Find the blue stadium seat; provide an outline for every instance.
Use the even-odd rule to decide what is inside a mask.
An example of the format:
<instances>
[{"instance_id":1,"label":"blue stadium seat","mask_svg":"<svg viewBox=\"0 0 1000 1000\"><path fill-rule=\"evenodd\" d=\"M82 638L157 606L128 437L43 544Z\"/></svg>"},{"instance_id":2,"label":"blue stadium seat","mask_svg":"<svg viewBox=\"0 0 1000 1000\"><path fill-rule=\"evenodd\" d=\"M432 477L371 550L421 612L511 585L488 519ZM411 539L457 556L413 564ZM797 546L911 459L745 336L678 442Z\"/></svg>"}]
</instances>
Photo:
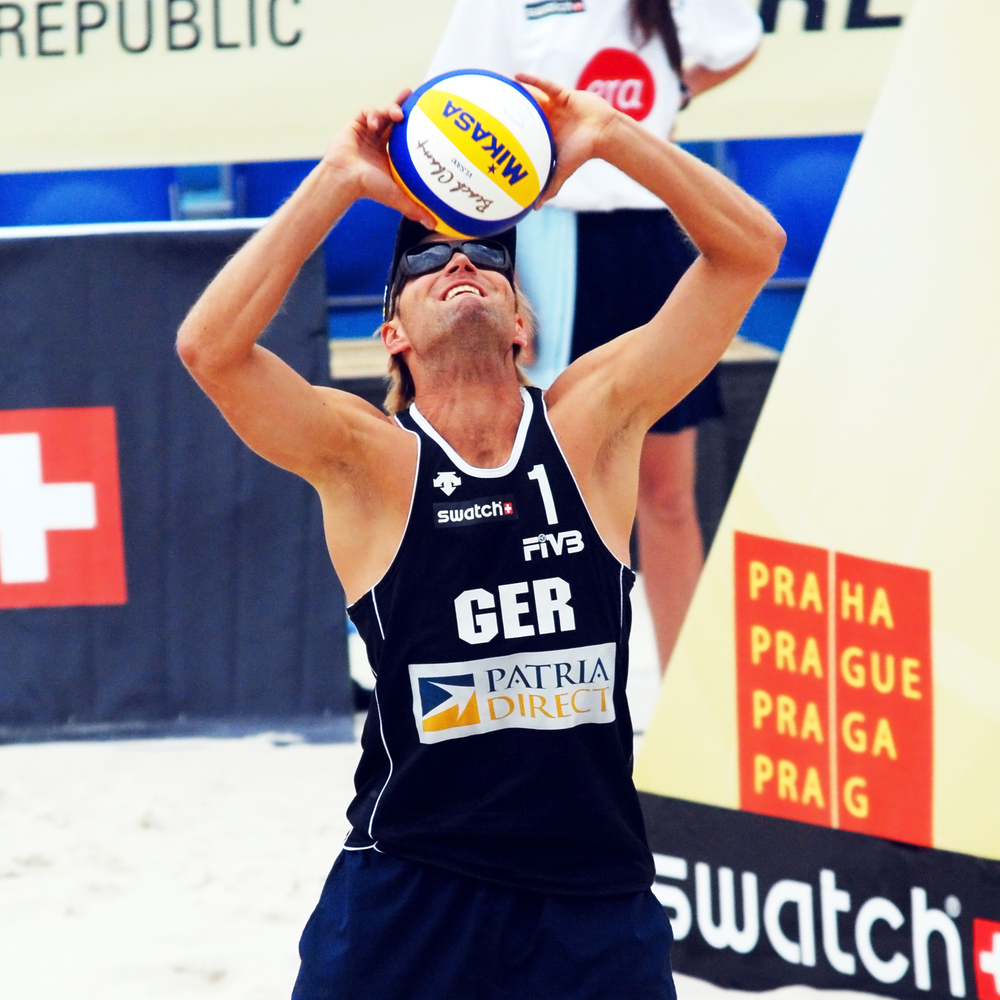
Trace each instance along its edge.
<instances>
[{"instance_id":1,"label":"blue stadium seat","mask_svg":"<svg viewBox=\"0 0 1000 1000\"><path fill-rule=\"evenodd\" d=\"M720 144L708 143L686 143L688 150L709 162L723 158L726 170L742 187L768 207L786 230L787 244L774 279L755 302L740 331L743 337L780 350L784 347L804 292L805 283L811 274L861 137L857 135L795 138L736 140Z\"/></svg>"},{"instance_id":2,"label":"blue stadium seat","mask_svg":"<svg viewBox=\"0 0 1000 1000\"><path fill-rule=\"evenodd\" d=\"M326 264L327 292L330 297L330 334L337 337L370 336L381 321L380 299L390 262L400 214L370 200L360 200L347 212L327 239L324 247ZM316 161L286 161L282 162L244 164L236 168L248 217L269 216L280 206L315 165Z\"/></svg>"},{"instance_id":3,"label":"blue stadium seat","mask_svg":"<svg viewBox=\"0 0 1000 1000\"><path fill-rule=\"evenodd\" d=\"M738 140L727 143L727 154L734 164L737 179L741 186L769 208L787 232L788 240L777 277L808 277L811 273L861 138L856 135L779 139Z\"/></svg>"},{"instance_id":4,"label":"blue stadium seat","mask_svg":"<svg viewBox=\"0 0 1000 1000\"><path fill-rule=\"evenodd\" d=\"M173 168L141 168L133 169L71 171L0 175L0 225L7 226L88 223L157 221L170 219L169 187L173 177Z\"/></svg>"}]
</instances>

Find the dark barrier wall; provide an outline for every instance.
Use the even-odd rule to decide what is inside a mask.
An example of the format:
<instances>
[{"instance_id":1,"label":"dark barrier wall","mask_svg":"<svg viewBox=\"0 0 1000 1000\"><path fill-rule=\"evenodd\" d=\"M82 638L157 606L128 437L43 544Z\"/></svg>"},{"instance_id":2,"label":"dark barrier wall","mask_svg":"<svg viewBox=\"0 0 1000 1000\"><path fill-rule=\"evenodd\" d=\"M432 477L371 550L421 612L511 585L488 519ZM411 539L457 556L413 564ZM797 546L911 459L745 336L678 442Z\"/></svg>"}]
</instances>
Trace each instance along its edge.
<instances>
[{"instance_id":1,"label":"dark barrier wall","mask_svg":"<svg viewBox=\"0 0 1000 1000\"><path fill-rule=\"evenodd\" d=\"M343 597L325 548L318 497L303 481L262 461L240 442L187 374L174 352L174 333L193 301L249 235L248 231L157 232L0 240L0 417L16 420L25 409L112 407L117 431L127 601L120 605L0 608L0 726L194 718L285 718L350 712ZM267 345L314 384L328 382L323 262L319 255L308 262L266 337Z\"/></svg>"},{"instance_id":2,"label":"dark barrier wall","mask_svg":"<svg viewBox=\"0 0 1000 1000\"><path fill-rule=\"evenodd\" d=\"M995 1000L1000 972L1000 862L895 842L862 834L642 793L641 799L657 873L654 890L672 921L676 940L672 956L673 970L741 991L765 991L800 983L821 990L856 991L855 996L876 994L903 1000L950 998Z\"/></svg>"}]
</instances>

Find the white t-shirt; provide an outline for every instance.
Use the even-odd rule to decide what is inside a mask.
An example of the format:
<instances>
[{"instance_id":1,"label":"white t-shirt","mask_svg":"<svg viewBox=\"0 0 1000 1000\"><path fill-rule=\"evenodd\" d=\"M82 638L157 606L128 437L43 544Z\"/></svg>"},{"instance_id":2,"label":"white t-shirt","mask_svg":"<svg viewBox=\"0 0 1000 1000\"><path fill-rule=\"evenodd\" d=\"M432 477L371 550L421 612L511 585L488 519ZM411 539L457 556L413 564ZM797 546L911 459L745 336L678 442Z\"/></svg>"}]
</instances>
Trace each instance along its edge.
<instances>
[{"instance_id":1,"label":"white t-shirt","mask_svg":"<svg viewBox=\"0 0 1000 1000\"><path fill-rule=\"evenodd\" d=\"M524 70L574 88L595 90L656 135L668 137L680 104L679 80L671 68L659 34L639 49L632 37L628 14L629 0L458 0L429 69L428 78L455 69L482 68L509 76ZM713 70L726 69L750 55L761 41L761 20L745 0L674 0L673 10L685 63L702 65ZM604 160L590 160L573 175L550 204L577 211L602 211L623 208L663 208L663 202Z\"/></svg>"}]
</instances>

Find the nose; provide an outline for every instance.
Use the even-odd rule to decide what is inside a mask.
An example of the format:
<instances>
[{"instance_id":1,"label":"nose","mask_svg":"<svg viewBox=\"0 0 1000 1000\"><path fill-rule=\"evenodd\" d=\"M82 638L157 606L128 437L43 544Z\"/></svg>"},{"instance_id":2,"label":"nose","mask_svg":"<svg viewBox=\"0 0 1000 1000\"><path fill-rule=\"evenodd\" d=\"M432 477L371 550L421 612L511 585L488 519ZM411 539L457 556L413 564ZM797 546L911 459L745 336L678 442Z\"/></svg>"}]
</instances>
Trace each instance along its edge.
<instances>
[{"instance_id":1,"label":"nose","mask_svg":"<svg viewBox=\"0 0 1000 1000\"><path fill-rule=\"evenodd\" d=\"M475 273L477 270L475 266L462 251L456 249L446 269L446 273L453 274L462 269Z\"/></svg>"}]
</instances>

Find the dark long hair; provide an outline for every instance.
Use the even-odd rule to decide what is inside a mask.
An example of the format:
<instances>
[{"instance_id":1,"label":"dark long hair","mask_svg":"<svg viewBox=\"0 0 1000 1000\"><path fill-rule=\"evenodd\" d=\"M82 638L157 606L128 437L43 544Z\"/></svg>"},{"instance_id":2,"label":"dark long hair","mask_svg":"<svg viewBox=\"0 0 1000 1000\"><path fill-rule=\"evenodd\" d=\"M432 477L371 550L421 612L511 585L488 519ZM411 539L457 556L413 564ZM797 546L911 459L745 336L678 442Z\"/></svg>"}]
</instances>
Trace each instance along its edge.
<instances>
[{"instance_id":1,"label":"dark long hair","mask_svg":"<svg viewBox=\"0 0 1000 1000\"><path fill-rule=\"evenodd\" d=\"M668 57L669 64L680 79L682 75L682 54L676 26L671 9L670 0L630 0L629 13L632 28L640 45L646 44L657 34L661 37Z\"/></svg>"}]
</instances>

